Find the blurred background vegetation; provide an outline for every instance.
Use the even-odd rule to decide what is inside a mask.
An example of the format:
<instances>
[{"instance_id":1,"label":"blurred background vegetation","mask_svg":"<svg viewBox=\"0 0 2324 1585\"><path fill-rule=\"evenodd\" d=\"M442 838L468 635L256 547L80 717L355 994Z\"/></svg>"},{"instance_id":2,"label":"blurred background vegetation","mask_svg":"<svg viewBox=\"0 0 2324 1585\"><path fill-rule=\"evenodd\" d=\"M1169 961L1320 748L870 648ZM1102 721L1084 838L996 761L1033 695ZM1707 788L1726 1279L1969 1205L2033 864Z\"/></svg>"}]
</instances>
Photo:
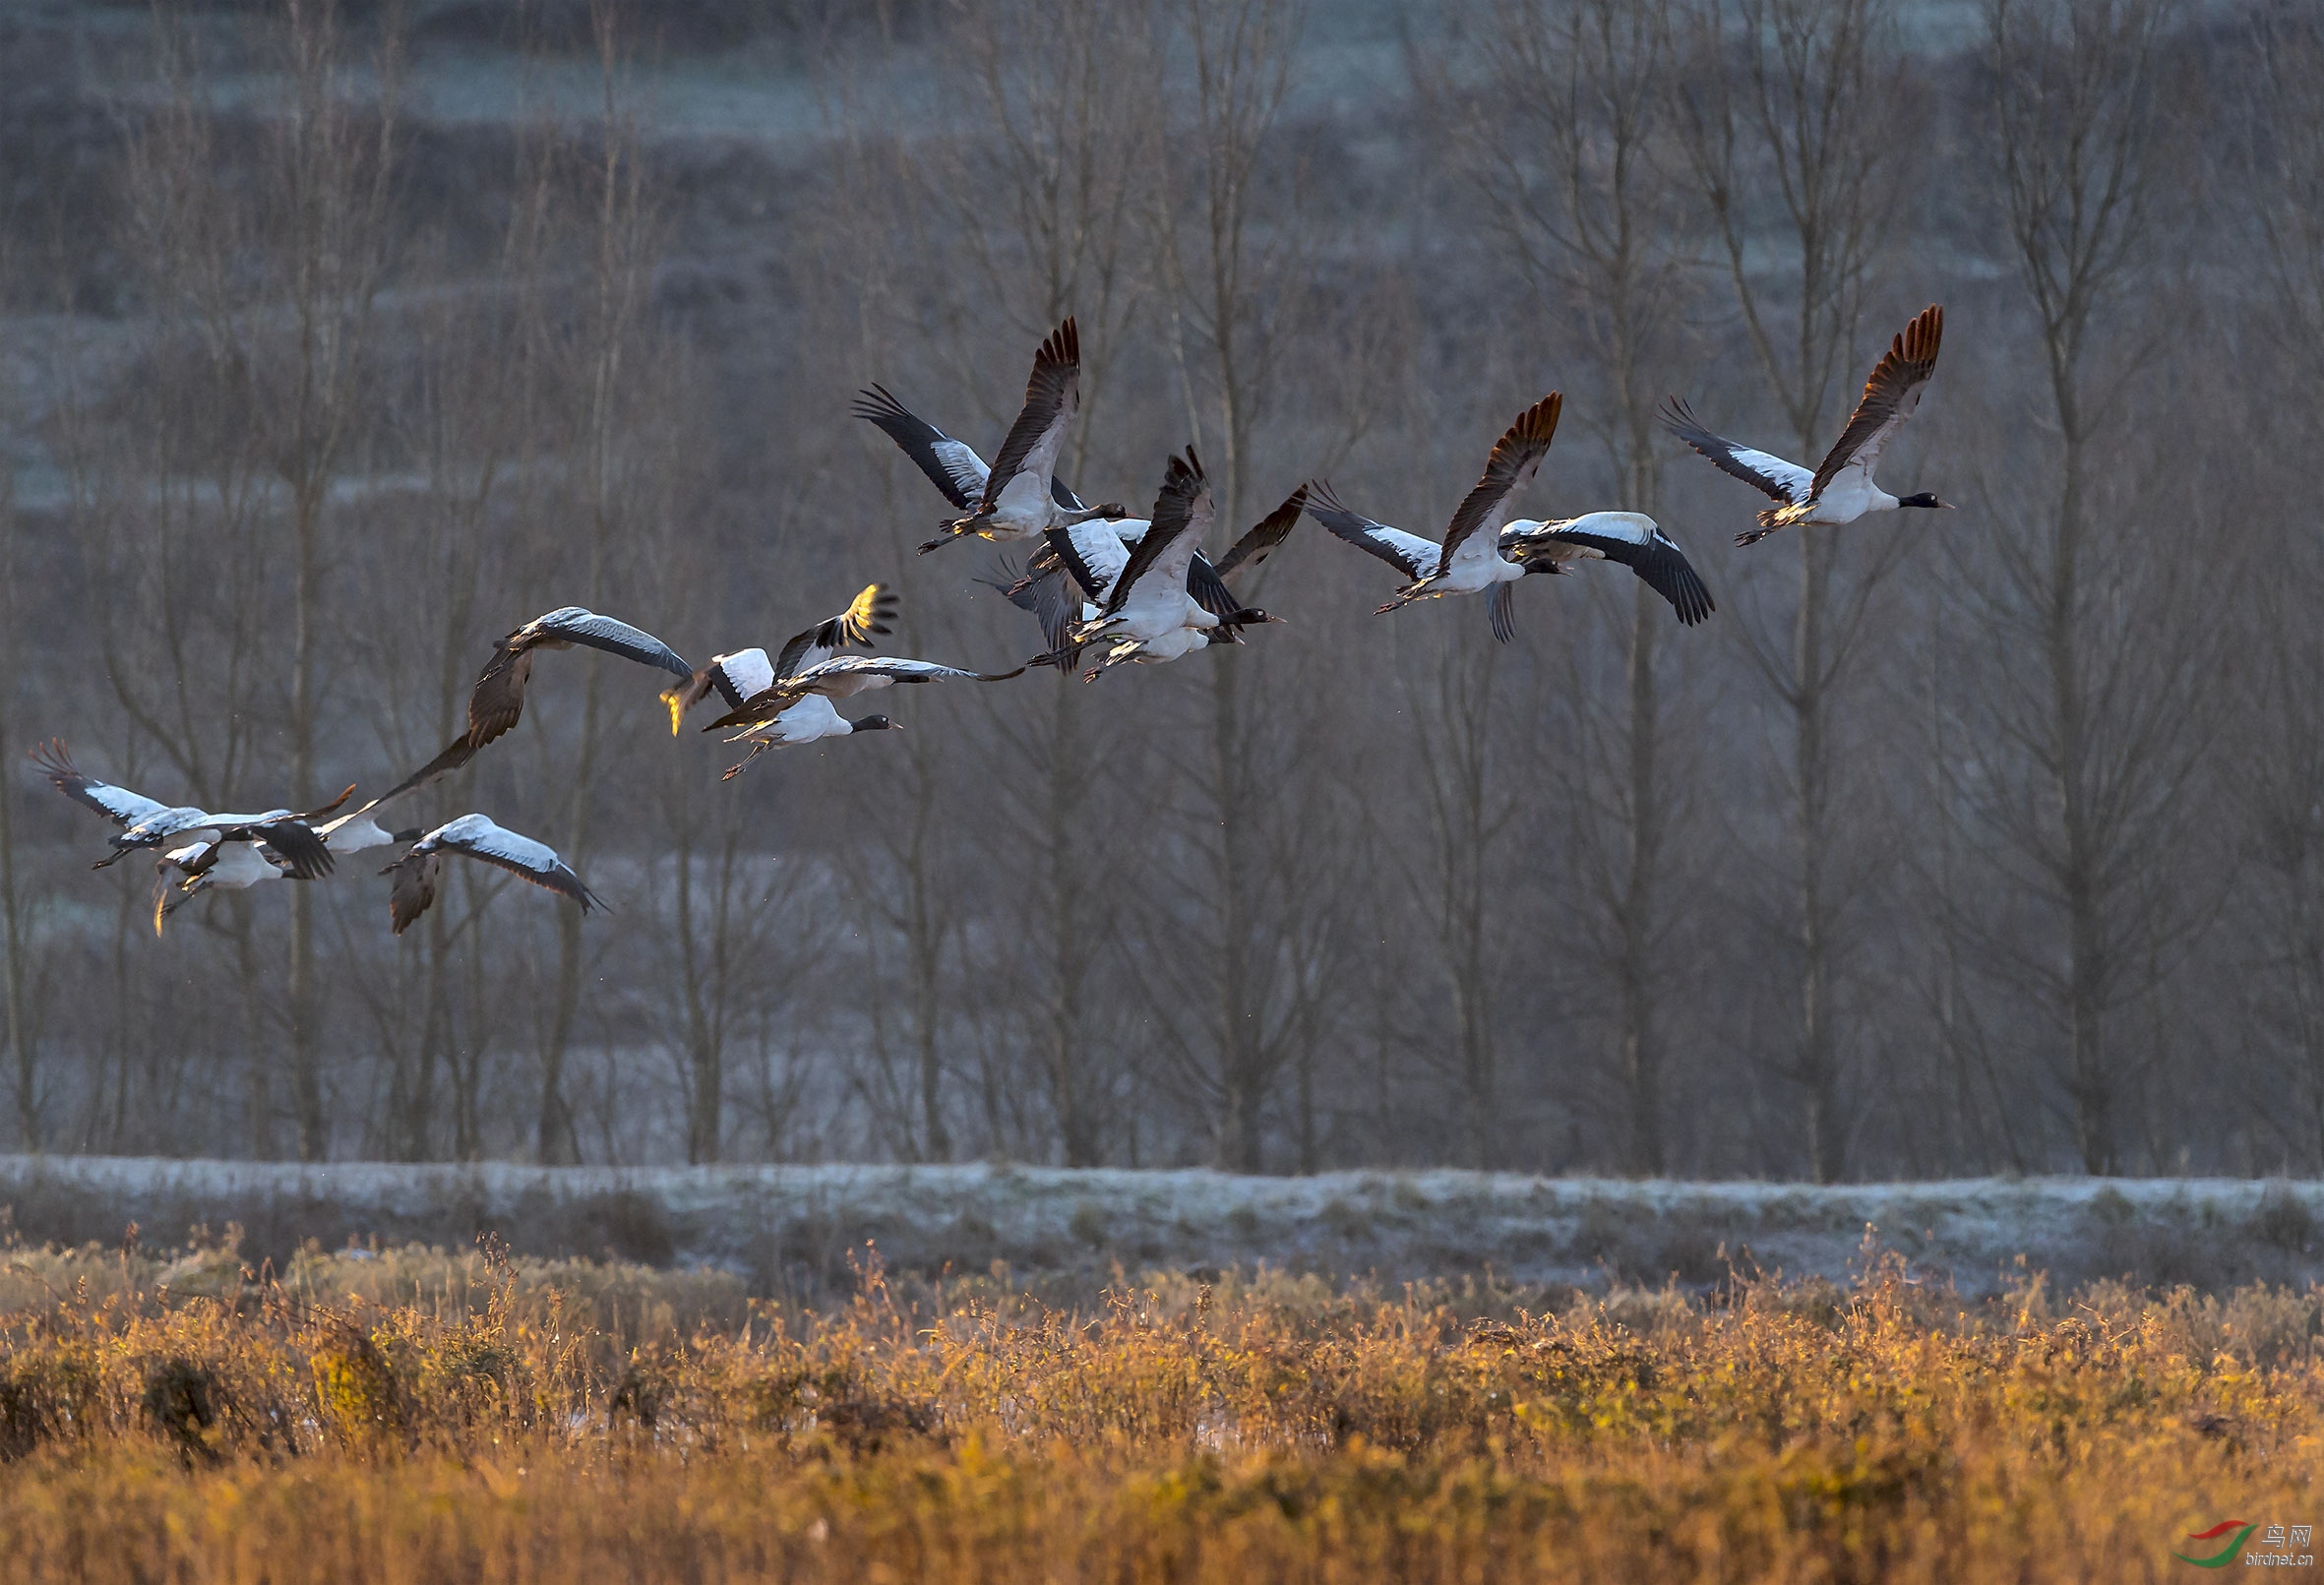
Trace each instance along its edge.
<instances>
[{"instance_id":1,"label":"blurred background vegetation","mask_svg":"<svg viewBox=\"0 0 2324 1585\"><path fill-rule=\"evenodd\" d=\"M1080 317L1086 402L1065 472L1088 497L1145 503L1170 448L1200 445L1238 527L1315 475L1377 518L1433 531L1511 412L1556 386L1567 415L1530 510L1645 509L1689 551L1721 610L1690 632L1621 575L1529 585L1507 649L1458 605L1375 620L1377 568L1309 529L1264 570L1265 641L1087 690L1042 678L905 704L912 731L777 759L723 786L707 741L669 742L648 683L599 656L554 657L520 732L432 798L551 840L612 904L588 921L476 873L399 943L372 877L207 900L154 942L139 865L89 875L102 831L21 766L0 782L0 1130L25 1151L610 1163L976 1159L1280 1171L1402 1164L1830 1180L1997 1171L2311 1173L2324 1164L2324 554L2310 510L2324 307L2324 45L2314 8L2273 0L1584 0L859 3L127 5L31 0L0 22L0 744L66 735L86 768L169 800L270 805L390 783L444 742L492 638L568 601L638 621L696 658L790 635L877 577L901 586L900 650L982 667L1023 660L1033 629L983 586L984 548L912 557L943 504L845 401L872 380L990 454L1047 325ZM1933 300L1953 332L1931 396L1888 471L1961 512L1734 551L1752 498L1652 429L1673 391L1719 430L1796 457L1819 455L1887 336Z\"/></svg>"}]
</instances>

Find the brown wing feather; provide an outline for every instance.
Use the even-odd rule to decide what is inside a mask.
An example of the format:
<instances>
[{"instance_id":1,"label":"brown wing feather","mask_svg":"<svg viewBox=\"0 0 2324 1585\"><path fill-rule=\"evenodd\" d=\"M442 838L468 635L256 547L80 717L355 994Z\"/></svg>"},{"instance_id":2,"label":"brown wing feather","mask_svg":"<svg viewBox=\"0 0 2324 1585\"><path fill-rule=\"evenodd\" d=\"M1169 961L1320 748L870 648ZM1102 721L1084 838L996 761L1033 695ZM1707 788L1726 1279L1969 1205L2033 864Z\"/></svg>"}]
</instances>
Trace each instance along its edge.
<instances>
[{"instance_id":1,"label":"brown wing feather","mask_svg":"<svg viewBox=\"0 0 2324 1585\"><path fill-rule=\"evenodd\" d=\"M393 878L390 897L392 934L399 935L426 911L434 900L439 855L432 853L410 853L390 868Z\"/></svg>"},{"instance_id":2,"label":"brown wing feather","mask_svg":"<svg viewBox=\"0 0 2324 1585\"><path fill-rule=\"evenodd\" d=\"M495 653L474 686L469 703L467 747L477 751L514 727L520 717L532 659L530 647L512 649L504 644L496 646Z\"/></svg>"},{"instance_id":3,"label":"brown wing feather","mask_svg":"<svg viewBox=\"0 0 2324 1585\"><path fill-rule=\"evenodd\" d=\"M1553 441L1561 408L1561 394L1554 391L1520 414L1494 448L1481 479L1456 510L1440 546L1438 568L1449 567L1455 549L1485 521L1495 506L1532 475Z\"/></svg>"},{"instance_id":4,"label":"brown wing feather","mask_svg":"<svg viewBox=\"0 0 2324 1585\"><path fill-rule=\"evenodd\" d=\"M1296 525L1306 507L1307 487L1303 484L1273 512L1240 538L1217 564L1215 571L1222 579L1244 566L1258 566Z\"/></svg>"},{"instance_id":5,"label":"brown wing feather","mask_svg":"<svg viewBox=\"0 0 2324 1585\"><path fill-rule=\"evenodd\" d=\"M352 796L356 790L358 784L349 784L338 796L323 806L299 814L295 818L303 822L319 822L336 813Z\"/></svg>"},{"instance_id":6,"label":"brown wing feather","mask_svg":"<svg viewBox=\"0 0 2324 1585\"><path fill-rule=\"evenodd\" d=\"M1942 335L1943 306L1933 304L1920 313L1896 338L1868 379L1863 396L1840 438L1816 469L1810 498L1819 497L1832 478L1855 457L1861 449L1899 414L1916 391L1932 377Z\"/></svg>"},{"instance_id":7,"label":"brown wing feather","mask_svg":"<svg viewBox=\"0 0 2324 1585\"><path fill-rule=\"evenodd\" d=\"M1147 530L1131 549L1129 560L1110 590L1104 608L1109 615L1122 609L1137 579L1163 559L1178 539L1191 532L1199 537L1213 517L1206 477L1193 447L1188 446L1183 459L1174 454L1167 461L1166 477L1151 514Z\"/></svg>"},{"instance_id":8,"label":"brown wing feather","mask_svg":"<svg viewBox=\"0 0 2324 1585\"><path fill-rule=\"evenodd\" d=\"M990 513L1002 492L1019 470L1044 434L1076 399L1079 366L1076 320L1069 316L1043 342L1037 352L1022 408L1008 435L987 477L981 510Z\"/></svg>"},{"instance_id":9,"label":"brown wing feather","mask_svg":"<svg viewBox=\"0 0 2324 1585\"><path fill-rule=\"evenodd\" d=\"M377 800L381 804L423 786L463 766L475 752L465 733L452 740L443 751Z\"/></svg>"}]
</instances>

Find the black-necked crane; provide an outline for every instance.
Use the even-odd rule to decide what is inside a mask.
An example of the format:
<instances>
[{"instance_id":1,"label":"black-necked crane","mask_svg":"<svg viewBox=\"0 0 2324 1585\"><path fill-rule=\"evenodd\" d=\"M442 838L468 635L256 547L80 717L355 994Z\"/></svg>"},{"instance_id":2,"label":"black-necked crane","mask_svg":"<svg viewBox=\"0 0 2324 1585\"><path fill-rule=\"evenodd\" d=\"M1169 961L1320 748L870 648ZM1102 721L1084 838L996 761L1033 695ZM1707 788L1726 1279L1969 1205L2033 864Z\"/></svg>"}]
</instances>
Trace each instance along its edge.
<instances>
[{"instance_id":1,"label":"black-necked crane","mask_svg":"<svg viewBox=\"0 0 2324 1585\"><path fill-rule=\"evenodd\" d=\"M843 610L791 638L772 660L761 646L718 656L680 685L664 691L662 698L669 706L673 736L679 731L683 715L714 691L732 710L773 688L777 681L800 673L834 657L850 646L872 648L874 638L889 633L897 611L897 597L885 583L874 582L861 590Z\"/></svg>"},{"instance_id":2,"label":"black-necked crane","mask_svg":"<svg viewBox=\"0 0 2324 1585\"><path fill-rule=\"evenodd\" d=\"M1526 576L1527 568L1504 555L1501 530L1511 518L1514 494L1533 479L1553 441L1561 407L1561 394L1554 391L1523 411L1494 447L1483 474L1456 510L1440 542L1434 543L1347 510L1325 484L1311 486L1308 511L1334 535L1398 568L1410 580L1378 611L1383 614L1418 599L1492 590L1490 617L1495 636L1504 641L1514 635L1509 586Z\"/></svg>"},{"instance_id":3,"label":"black-necked crane","mask_svg":"<svg viewBox=\"0 0 2324 1585\"><path fill-rule=\"evenodd\" d=\"M543 614L495 643L493 655L477 679L470 696L465 741L470 751L479 750L513 728L520 718L535 650L587 646L667 671L682 679L691 678L695 669L659 639L626 623L574 605Z\"/></svg>"},{"instance_id":4,"label":"black-necked crane","mask_svg":"<svg viewBox=\"0 0 2324 1585\"><path fill-rule=\"evenodd\" d=\"M1209 643L1238 642L1245 628L1283 620L1229 597L1229 610L1222 614L1191 592L1190 575L1196 548L1216 519L1215 502L1197 455L1190 445L1184 457L1172 456L1147 527L1128 546L1105 523L1051 531L1046 543L1073 587L1046 591L1028 585L1053 647L1036 662L1070 670L1084 646L1106 644L1106 655L1083 676L1089 682L1117 663L1167 663ZM1261 563L1296 523L1307 501L1304 487L1242 537L1219 564L1222 573Z\"/></svg>"},{"instance_id":5,"label":"black-necked crane","mask_svg":"<svg viewBox=\"0 0 2324 1585\"><path fill-rule=\"evenodd\" d=\"M1070 316L1043 341L1036 354L1023 404L972 505L963 505L964 516L944 521L941 534L917 547L922 555L968 534L995 540L1020 539L1100 517L1122 517L1122 507L1111 504L1094 509L1061 504L1054 470L1079 403L1079 351L1075 321ZM939 435L945 445L920 465L959 505L973 451ZM911 454L915 446L898 437L886 408L903 411L890 397L880 411L867 411L861 402L856 411L880 424Z\"/></svg>"},{"instance_id":6,"label":"black-necked crane","mask_svg":"<svg viewBox=\"0 0 2324 1585\"><path fill-rule=\"evenodd\" d=\"M740 727L726 742L749 742L752 748L744 761L723 772L722 779L731 779L762 752L859 732L901 729L882 713L851 719L839 715L834 702L892 685L951 680L992 683L1021 675L1024 666L1003 673L989 674L904 657L844 655L831 657L775 683L703 728L704 732Z\"/></svg>"},{"instance_id":7,"label":"black-necked crane","mask_svg":"<svg viewBox=\"0 0 2324 1585\"><path fill-rule=\"evenodd\" d=\"M883 387L876 385L861 392L851 411L885 431L950 503L965 513L977 505L989 476L988 466L975 451L907 408ZM1041 620L1053 652L1063 642L1063 626L1080 618L1065 582L1067 571L1055 553L1045 545L1036 551L1020 575L1004 565L998 579L983 579ZM1208 557L1197 548L1188 571L1188 590L1211 613L1225 620L1243 609ZM1104 520L1126 546L1134 546L1149 526L1149 519L1127 517L1122 506L1109 503L1081 521ZM1051 494L1062 512L1074 517L1088 512L1080 498L1052 473Z\"/></svg>"},{"instance_id":8,"label":"black-necked crane","mask_svg":"<svg viewBox=\"0 0 2324 1585\"><path fill-rule=\"evenodd\" d=\"M402 857L379 873L394 876L390 898L392 931L398 936L424 913L435 899L442 854L459 853L495 866L575 901L584 914L602 904L555 851L544 844L501 826L481 814L468 813L420 835Z\"/></svg>"},{"instance_id":9,"label":"black-necked crane","mask_svg":"<svg viewBox=\"0 0 2324 1585\"><path fill-rule=\"evenodd\" d=\"M981 502L990 478L990 467L972 447L947 434L905 406L883 386L876 384L859 392L849 411L882 429L958 512L972 514ZM1085 505L1052 470L1051 496L1060 509L1073 514L1086 510Z\"/></svg>"},{"instance_id":10,"label":"black-necked crane","mask_svg":"<svg viewBox=\"0 0 2324 1585\"><path fill-rule=\"evenodd\" d=\"M1598 559L1623 564L1672 606L1682 625L1693 626L1707 619L1716 609L1714 600L1682 550L1645 514L1618 511L1601 511L1562 520L1513 519L1500 534L1502 553L1529 573L1563 574L1582 560Z\"/></svg>"},{"instance_id":11,"label":"black-necked crane","mask_svg":"<svg viewBox=\"0 0 2324 1585\"><path fill-rule=\"evenodd\" d=\"M256 814L215 814L191 806L167 806L127 789L79 773L61 738L35 748L31 755L59 791L123 828L109 840L114 851L92 867L104 869L134 851L153 849L175 850L226 843L262 843L281 858L286 872L301 880L327 875L334 869L331 851L310 823L335 812L353 792L352 786L330 805L303 814L280 808Z\"/></svg>"},{"instance_id":12,"label":"black-necked crane","mask_svg":"<svg viewBox=\"0 0 2324 1585\"><path fill-rule=\"evenodd\" d=\"M1926 490L1898 498L1878 488L1873 476L1882 453L1913 414L1934 371L1944 326L1942 305L1930 305L1910 322L1872 371L1863 396L1839 439L1813 472L1775 456L1738 445L1703 428L1682 399L1673 396L1664 413L1665 427L1724 471L1754 486L1780 504L1757 514L1759 527L1737 534L1736 545L1748 545L1787 525L1838 526L1871 514L1903 508L1949 509L1949 505Z\"/></svg>"},{"instance_id":13,"label":"black-necked crane","mask_svg":"<svg viewBox=\"0 0 2324 1585\"><path fill-rule=\"evenodd\" d=\"M1062 530L1035 555L1020 576L1004 566L999 577L982 580L1039 621L1049 650L1032 663L1054 665L1064 674L1076 667L1081 645L1070 636L1076 625L1098 619L1114 584L1152 526L1151 518L1126 518ZM1185 590L1200 608L1219 620L1207 632L1209 643L1241 642L1241 630L1274 618L1244 604L1225 581L1231 573L1257 566L1296 524L1307 496L1304 485L1213 564L1198 546L1186 564Z\"/></svg>"}]
</instances>

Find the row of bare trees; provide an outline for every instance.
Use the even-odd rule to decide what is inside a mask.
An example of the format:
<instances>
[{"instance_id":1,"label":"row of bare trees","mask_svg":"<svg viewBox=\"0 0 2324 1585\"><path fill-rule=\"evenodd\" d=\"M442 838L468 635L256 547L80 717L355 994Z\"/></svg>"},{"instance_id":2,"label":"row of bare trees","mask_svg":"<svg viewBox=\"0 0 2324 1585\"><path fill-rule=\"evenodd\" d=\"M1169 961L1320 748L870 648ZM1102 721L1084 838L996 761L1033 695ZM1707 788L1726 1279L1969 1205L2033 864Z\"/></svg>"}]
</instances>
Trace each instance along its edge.
<instances>
[{"instance_id":1,"label":"row of bare trees","mask_svg":"<svg viewBox=\"0 0 2324 1585\"><path fill-rule=\"evenodd\" d=\"M26 1148L566 1161L981 1157L1310 1171L1355 1163L1844 1177L1997 1170L2324 1169L2324 553L2302 512L2324 303L2324 25L2280 7L2195 18L2164 0L1988 0L1971 36L1900 0L1469 0L1355 48L1316 0L1032 0L783 19L810 125L748 139L697 130L695 62L660 52L649 18L600 4L583 47L527 11L486 54L506 108L451 115L425 30L302 0L252 24L171 13L79 87L111 128L73 202L12 199L0 251L9 394L0 734L71 737L86 766L173 800L296 802L390 779L449 739L489 640L558 603L615 611L698 655L782 640L877 577L903 590L902 651L1006 667L1035 640L976 548L911 556L940 503L843 399L871 379L989 452L1040 333L1070 311L1083 326L1083 409L1064 466L1085 497L1143 502L1166 450L1193 441L1238 526L1315 476L1381 518L1433 530L1510 413L1557 386L1568 417L1529 511L1645 510L1684 544L1721 605L1694 631L1619 568L1524 586L1511 646L1456 601L1376 619L1377 564L1304 528L1245 592L1293 624L1159 671L903 699L904 734L769 759L723 786L714 743L667 740L649 683L594 655L548 659L520 731L432 797L438 817L475 808L555 843L613 904L591 919L474 873L400 942L368 876L215 897L151 940L140 876L83 871L97 828L24 773L0 789L0 936L15 1137ZM1812 462L1889 333L1933 300L1955 329L1931 397L1885 466L1963 510L1730 547L1754 500L1661 434L1655 409L1680 392L1718 429Z\"/></svg>"}]
</instances>

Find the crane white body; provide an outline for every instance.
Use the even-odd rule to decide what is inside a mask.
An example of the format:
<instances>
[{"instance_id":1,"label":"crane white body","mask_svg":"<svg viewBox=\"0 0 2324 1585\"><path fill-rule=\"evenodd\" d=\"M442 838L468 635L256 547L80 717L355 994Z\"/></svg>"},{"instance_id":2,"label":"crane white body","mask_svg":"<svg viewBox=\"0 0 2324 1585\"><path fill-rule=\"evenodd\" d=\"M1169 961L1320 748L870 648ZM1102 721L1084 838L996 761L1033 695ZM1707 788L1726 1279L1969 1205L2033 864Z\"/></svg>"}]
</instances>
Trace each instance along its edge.
<instances>
[{"instance_id":1,"label":"crane white body","mask_svg":"<svg viewBox=\"0 0 2324 1585\"><path fill-rule=\"evenodd\" d=\"M1013 475L1004 486L988 515L980 518L976 533L989 540L1008 541L1037 537L1048 530L1083 520L1094 515L1086 510L1069 512L1056 502L1050 483L1050 469L1053 463L1054 445L1039 449L1026 469Z\"/></svg>"},{"instance_id":2,"label":"crane white body","mask_svg":"<svg viewBox=\"0 0 2324 1585\"><path fill-rule=\"evenodd\" d=\"M795 746L832 737L850 734L854 729L852 723L840 715L829 698L820 694L809 694L772 719L752 728L737 737L777 746Z\"/></svg>"},{"instance_id":3,"label":"crane white body","mask_svg":"<svg viewBox=\"0 0 2324 1585\"><path fill-rule=\"evenodd\" d=\"M245 841L229 841L218 845L216 861L199 877L189 890L210 888L238 889L282 878L283 872L260 852L256 844Z\"/></svg>"},{"instance_id":4,"label":"crane white body","mask_svg":"<svg viewBox=\"0 0 2324 1585\"><path fill-rule=\"evenodd\" d=\"M1499 583L1518 581L1525 576L1525 568L1502 555L1498 546L1498 524L1491 524L1462 543L1440 571L1422 579L1403 596L1408 599L1476 593Z\"/></svg>"}]
</instances>

